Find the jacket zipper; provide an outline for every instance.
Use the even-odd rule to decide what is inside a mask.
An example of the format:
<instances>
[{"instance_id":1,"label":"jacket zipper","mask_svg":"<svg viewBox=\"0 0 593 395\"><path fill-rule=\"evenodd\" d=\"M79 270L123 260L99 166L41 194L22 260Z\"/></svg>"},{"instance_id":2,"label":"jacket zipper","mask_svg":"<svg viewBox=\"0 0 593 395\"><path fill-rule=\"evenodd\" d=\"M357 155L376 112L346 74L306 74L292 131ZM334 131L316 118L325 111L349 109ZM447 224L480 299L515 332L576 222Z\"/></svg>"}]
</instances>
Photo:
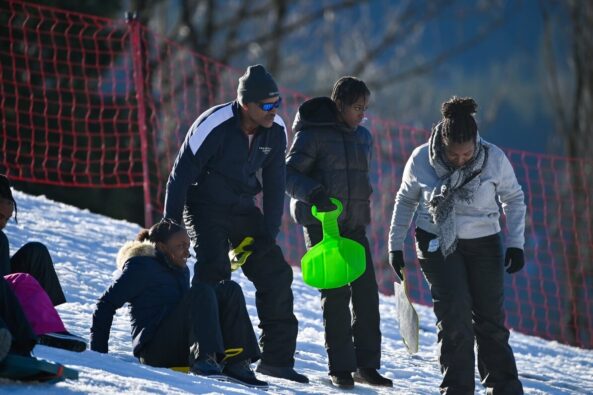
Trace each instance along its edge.
<instances>
[{"instance_id":1,"label":"jacket zipper","mask_svg":"<svg viewBox=\"0 0 593 395\"><path fill-rule=\"evenodd\" d=\"M254 148L253 147L255 146L257 137L258 137L259 131L258 133L254 133L250 143L249 136L244 133L243 133L246 139L247 139L248 149L248 163L251 163L253 158L253 152Z\"/></svg>"}]
</instances>

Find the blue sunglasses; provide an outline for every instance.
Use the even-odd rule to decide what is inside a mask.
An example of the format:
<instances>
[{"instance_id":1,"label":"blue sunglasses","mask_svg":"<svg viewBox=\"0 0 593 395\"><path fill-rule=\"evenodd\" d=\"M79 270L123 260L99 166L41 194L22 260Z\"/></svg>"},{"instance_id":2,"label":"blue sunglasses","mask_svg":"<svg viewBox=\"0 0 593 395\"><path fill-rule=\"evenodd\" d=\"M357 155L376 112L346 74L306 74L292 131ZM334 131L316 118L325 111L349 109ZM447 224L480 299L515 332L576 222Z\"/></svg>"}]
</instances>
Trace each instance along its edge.
<instances>
[{"instance_id":1,"label":"blue sunglasses","mask_svg":"<svg viewBox=\"0 0 593 395\"><path fill-rule=\"evenodd\" d=\"M276 102L270 103L258 103L258 105L263 111L268 112L275 108L279 108L281 104L282 100L282 98L279 98Z\"/></svg>"}]
</instances>

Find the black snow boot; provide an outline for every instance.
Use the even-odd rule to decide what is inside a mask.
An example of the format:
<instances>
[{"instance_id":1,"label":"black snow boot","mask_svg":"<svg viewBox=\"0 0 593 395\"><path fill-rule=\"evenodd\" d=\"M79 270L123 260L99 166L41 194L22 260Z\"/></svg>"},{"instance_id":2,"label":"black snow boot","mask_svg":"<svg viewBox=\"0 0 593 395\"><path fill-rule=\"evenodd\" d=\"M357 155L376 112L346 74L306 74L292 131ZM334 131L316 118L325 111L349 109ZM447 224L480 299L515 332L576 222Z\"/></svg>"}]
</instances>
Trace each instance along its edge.
<instances>
[{"instance_id":1,"label":"black snow boot","mask_svg":"<svg viewBox=\"0 0 593 395\"><path fill-rule=\"evenodd\" d=\"M247 360L242 361L226 365L223 370L223 374L227 377L229 381L234 382L245 385L251 387L261 389L268 389L268 383L264 381L257 379L254 373L250 367L250 362Z\"/></svg>"},{"instance_id":2,"label":"black snow boot","mask_svg":"<svg viewBox=\"0 0 593 395\"><path fill-rule=\"evenodd\" d=\"M346 371L341 371L339 372L330 372L330 378L333 385L339 388L344 389L350 389L354 388L354 381L350 372Z\"/></svg>"},{"instance_id":3,"label":"black snow boot","mask_svg":"<svg viewBox=\"0 0 593 395\"><path fill-rule=\"evenodd\" d=\"M260 361L256 369L257 372L265 375L284 379L296 382L303 383L309 383L309 379L304 375L297 372L291 367L281 367L269 365L265 363Z\"/></svg>"},{"instance_id":4,"label":"black snow boot","mask_svg":"<svg viewBox=\"0 0 593 395\"><path fill-rule=\"evenodd\" d=\"M390 387L394 386L392 380L382 376L378 373L376 369L370 368L359 368L354 374L354 379L356 382L368 384L376 386L381 386Z\"/></svg>"},{"instance_id":5,"label":"black snow boot","mask_svg":"<svg viewBox=\"0 0 593 395\"><path fill-rule=\"evenodd\" d=\"M226 380L225 376L222 372L222 368L217 361L216 354L207 354L199 357L189 369L189 374L211 378L216 379L221 379Z\"/></svg>"}]
</instances>

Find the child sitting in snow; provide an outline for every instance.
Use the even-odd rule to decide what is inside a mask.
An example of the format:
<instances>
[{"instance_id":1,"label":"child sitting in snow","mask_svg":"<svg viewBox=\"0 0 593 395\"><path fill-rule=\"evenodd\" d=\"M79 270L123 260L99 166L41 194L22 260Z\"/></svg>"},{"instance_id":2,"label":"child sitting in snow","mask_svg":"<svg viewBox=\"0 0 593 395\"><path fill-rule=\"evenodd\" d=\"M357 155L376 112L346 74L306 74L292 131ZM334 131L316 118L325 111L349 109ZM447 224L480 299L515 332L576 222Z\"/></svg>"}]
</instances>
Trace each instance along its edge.
<instances>
[{"instance_id":1,"label":"child sitting in snow","mask_svg":"<svg viewBox=\"0 0 593 395\"><path fill-rule=\"evenodd\" d=\"M170 220L164 220L139 233L135 241L126 243L117 254L117 265L121 272L119 276L98 300L93 317L91 332L91 349L103 353L108 353L108 341L113 317L117 309L129 302L130 308L134 355L144 364L160 367L189 366L190 373L202 376L233 381L254 387L267 388L267 383L257 379L249 364L260 359L260 352L252 325L246 309L244 297L240 285L230 280L222 281L214 285L198 282L190 287L189 272L186 262L189 255L190 240L184 228Z\"/></svg>"}]
</instances>

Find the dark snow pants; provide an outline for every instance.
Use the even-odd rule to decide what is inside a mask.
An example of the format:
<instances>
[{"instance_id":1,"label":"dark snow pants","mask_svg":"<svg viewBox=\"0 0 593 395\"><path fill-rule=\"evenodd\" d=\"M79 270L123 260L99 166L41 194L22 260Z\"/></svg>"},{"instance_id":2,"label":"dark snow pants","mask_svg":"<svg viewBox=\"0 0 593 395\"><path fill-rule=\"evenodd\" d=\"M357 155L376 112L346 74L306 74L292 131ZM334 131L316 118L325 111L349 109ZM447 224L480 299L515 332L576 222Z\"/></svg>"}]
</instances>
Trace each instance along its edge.
<instances>
[{"instance_id":1,"label":"dark snow pants","mask_svg":"<svg viewBox=\"0 0 593 395\"><path fill-rule=\"evenodd\" d=\"M53 305L56 306L66 302L65 297L54 267L53 261L47 248L44 244L37 242L29 242L20 248L10 259L11 269L11 273L27 273L33 276L43 288L51 299Z\"/></svg>"},{"instance_id":2,"label":"dark snow pants","mask_svg":"<svg viewBox=\"0 0 593 395\"><path fill-rule=\"evenodd\" d=\"M260 345L262 349L262 361L269 365L280 367L293 367L298 327L298 322L293 312L293 296L291 286L293 278L292 269L284 259L281 249L267 234L263 216L259 209L255 207L247 212L235 212L231 209L224 211L217 209L200 207L184 211L184 219L196 253L195 273L192 282L202 282L213 283L231 278L230 260L228 256L229 248L236 246L248 235L255 239L256 249L241 268L246 277L253 283L256 289L255 299L261 330Z\"/></svg>"},{"instance_id":3,"label":"dark snow pants","mask_svg":"<svg viewBox=\"0 0 593 395\"><path fill-rule=\"evenodd\" d=\"M477 344L478 368L482 383L490 394L523 394L523 389L519 380L514 356L509 343L509 332L504 325L505 317L503 306L503 260L501 239L499 234L473 239L458 239L457 249L445 259L439 249L429 253L429 242L437 237L417 227L416 232L416 248L421 267L430 287L436 318L441 370L444 375L440 388L441 394L474 394L474 373L475 369L474 340Z\"/></svg>"},{"instance_id":4,"label":"dark snow pants","mask_svg":"<svg viewBox=\"0 0 593 395\"><path fill-rule=\"evenodd\" d=\"M141 362L152 366L162 367L191 366L199 356L215 354L219 362L225 358L225 350L243 349L233 357L229 357L224 361L237 361L248 360L252 362L259 360L260 353L253 327L246 309L244 297L240 286L232 281L224 281L213 285L202 283L193 284L189 291L175 308L159 325L152 339L140 350L139 355Z\"/></svg>"},{"instance_id":5,"label":"dark snow pants","mask_svg":"<svg viewBox=\"0 0 593 395\"><path fill-rule=\"evenodd\" d=\"M13 338L11 351L20 354L29 354L37 342L37 338L32 329L22 309L19 301L6 280L0 275L0 327L4 327L8 329Z\"/></svg>"},{"instance_id":6,"label":"dark snow pants","mask_svg":"<svg viewBox=\"0 0 593 395\"><path fill-rule=\"evenodd\" d=\"M325 331L325 345L328 356L330 372L348 371L352 372L359 368L370 368L379 369L381 353L381 339L378 291L369 243L363 227L354 230L340 229L341 236L354 240L364 246L366 253L366 269L363 275L349 285L334 289L321 290L321 300ZM306 245L308 250L322 239L322 226L307 226L304 231ZM350 302L352 302L352 316L350 309Z\"/></svg>"}]
</instances>

